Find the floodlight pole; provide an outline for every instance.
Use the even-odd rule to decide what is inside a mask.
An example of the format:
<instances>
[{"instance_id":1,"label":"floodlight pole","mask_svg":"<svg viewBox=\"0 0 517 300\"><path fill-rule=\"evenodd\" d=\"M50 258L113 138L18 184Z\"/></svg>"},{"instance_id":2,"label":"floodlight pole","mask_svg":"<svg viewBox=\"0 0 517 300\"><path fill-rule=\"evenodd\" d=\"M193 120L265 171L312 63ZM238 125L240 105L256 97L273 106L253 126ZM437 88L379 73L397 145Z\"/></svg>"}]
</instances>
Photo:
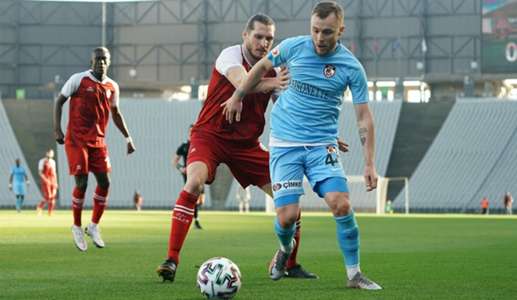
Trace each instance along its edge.
<instances>
[{"instance_id":1,"label":"floodlight pole","mask_svg":"<svg viewBox=\"0 0 517 300\"><path fill-rule=\"evenodd\" d=\"M101 32L101 46L104 47L106 46L106 33L107 29L106 22L106 2L104 1L100 4L102 5L101 12L102 15L101 20L102 27Z\"/></svg>"}]
</instances>

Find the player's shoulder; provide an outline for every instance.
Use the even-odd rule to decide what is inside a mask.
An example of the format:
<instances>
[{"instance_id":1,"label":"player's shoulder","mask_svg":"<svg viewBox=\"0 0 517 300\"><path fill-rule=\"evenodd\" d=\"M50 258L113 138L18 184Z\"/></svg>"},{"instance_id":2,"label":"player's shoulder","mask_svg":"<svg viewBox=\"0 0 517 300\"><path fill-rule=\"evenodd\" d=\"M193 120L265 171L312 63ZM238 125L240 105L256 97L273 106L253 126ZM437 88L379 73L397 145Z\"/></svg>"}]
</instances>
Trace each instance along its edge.
<instances>
[{"instance_id":1,"label":"player's shoulder","mask_svg":"<svg viewBox=\"0 0 517 300\"><path fill-rule=\"evenodd\" d=\"M295 48L304 46L308 44L312 43L312 41L311 37L306 35L301 35L303 36L298 36L287 38L281 42L285 45L290 47L288 48Z\"/></svg>"},{"instance_id":2,"label":"player's shoulder","mask_svg":"<svg viewBox=\"0 0 517 300\"><path fill-rule=\"evenodd\" d=\"M362 66L359 60L347 47L340 43L338 44L339 50L339 59L346 63L349 67L362 68Z\"/></svg>"},{"instance_id":3,"label":"player's shoulder","mask_svg":"<svg viewBox=\"0 0 517 300\"><path fill-rule=\"evenodd\" d=\"M234 58L238 59L242 58L242 54L241 45L239 44L237 45L235 45L224 48L220 53L219 57Z\"/></svg>"},{"instance_id":4,"label":"player's shoulder","mask_svg":"<svg viewBox=\"0 0 517 300\"><path fill-rule=\"evenodd\" d=\"M110 77L106 77L105 81L104 79L104 84L113 86L114 88L118 90L119 88L119 86L117 82L111 78Z\"/></svg>"}]
</instances>

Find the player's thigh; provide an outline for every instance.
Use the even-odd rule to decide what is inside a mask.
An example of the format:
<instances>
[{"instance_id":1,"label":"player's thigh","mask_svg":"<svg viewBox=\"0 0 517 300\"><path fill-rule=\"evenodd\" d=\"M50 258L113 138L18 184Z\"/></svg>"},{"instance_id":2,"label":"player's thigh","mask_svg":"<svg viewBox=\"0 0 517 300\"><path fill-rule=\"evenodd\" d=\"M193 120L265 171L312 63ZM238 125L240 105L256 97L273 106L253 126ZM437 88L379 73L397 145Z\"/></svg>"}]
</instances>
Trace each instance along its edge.
<instances>
[{"instance_id":1,"label":"player's thigh","mask_svg":"<svg viewBox=\"0 0 517 300\"><path fill-rule=\"evenodd\" d=\"M207 177L202 183L210 184L214 180L217 167L222 160L221 142L215 137L207 135L192 134L190 142L189 152L187 158L187 183L189 180L189 176ZM206 176L203 168L206 168Z\"/></svg>"},{"instance_id":2,"label":"player's thigh","mask_svg":"<svg viewBox=\"0 0 517 300\"><path fill-rule=\"evenodd\" d=\"M88 174L89 171L88 166L88 151L86 147L79 146L69 143L65 143L64 147L68 162L69 170L70 175L74 175Z\"/></svg>"},{"instance_id":3,"label":"player's thigh","mask_svg":"<svg viewBox=\"0 0 517 300\"><path fill-rule=\"evenodd\" d=\"M109 153L107 147L105 146L97 148L88 147L88 167L89 171L94 173L94 174L98 173L102 174L103 173L109 173L111 170L111 165L109 157Z\"/></svg>"},{"instance_id":4,"label":"player's thigh","mask_svg":"<svg viewBox=\"0 0 517 300\"><path fill-rule=\"evenodd\" d=\"M326 146L318 146L310 147L308 153L305 164L306 175L313 189L318 193L318 183L321 183L328 179L335 178L337 179L342 178L346 180L345 172L342 166L337 146L335 145L328 145ZM345 190L339 189L337 190L341 192ZM321 194L320 197L324 197L324 194Z\"/></svg>"},{"instance_id":5,"label":"player's thigh","mask_svg":"<svg viewBox=\"0 0 517 300\"><path fill-rule=\"evenodd\" d=\"M276 199L288 196L299 196L304 194L303 187L304 166L303 162L305 154L305 151L303 147L272 147L270 150L270 171L272 183L271 182L274 198Z\"/></svg>"},{"instance_id":6,"label":"player's thigh","mask_svg":"<svg viewBox=\"0 0 517 300\"><path fill-rule=\"evenodd\" d=\"M271 183L269 165L269 152L259 144L251 147L230 147L226 148L226 156L225 161L234 176L243 188L245 188L250 185L254 185L262 188L263 187Z\"/></svg>"}]
</instances>

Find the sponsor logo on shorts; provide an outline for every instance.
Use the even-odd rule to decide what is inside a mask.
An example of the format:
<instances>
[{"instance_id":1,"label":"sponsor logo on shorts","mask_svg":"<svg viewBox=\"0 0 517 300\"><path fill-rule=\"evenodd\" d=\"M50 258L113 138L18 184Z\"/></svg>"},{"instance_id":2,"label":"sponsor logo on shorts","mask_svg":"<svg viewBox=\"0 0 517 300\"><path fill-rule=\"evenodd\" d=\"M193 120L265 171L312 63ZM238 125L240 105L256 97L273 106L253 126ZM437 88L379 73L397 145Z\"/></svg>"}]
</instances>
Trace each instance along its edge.
<instances>
[{"instance_id":1,"label":"sponsor logo on shorts","mask_svg":"<svg viewBox=\"0 0 517 300\"><path fill-rule=\"evenodd\" d=\"M76 171L80 171L82 168L83 167L79 164L77 164L76 167Z\"/></svg>"},{"instance_id":2,"label":"sponsor logo on shorts","mask_svg":"<svg viewBox=\"0 0 517 300\"><path fill-rule=\"evenodd\" d=\"M294 180L291 180L287 181L277 182L273 184L273 191L277 192L278 191L282 189L289 190L302 188L302 181Z\"/></svg>"}]
</instances>

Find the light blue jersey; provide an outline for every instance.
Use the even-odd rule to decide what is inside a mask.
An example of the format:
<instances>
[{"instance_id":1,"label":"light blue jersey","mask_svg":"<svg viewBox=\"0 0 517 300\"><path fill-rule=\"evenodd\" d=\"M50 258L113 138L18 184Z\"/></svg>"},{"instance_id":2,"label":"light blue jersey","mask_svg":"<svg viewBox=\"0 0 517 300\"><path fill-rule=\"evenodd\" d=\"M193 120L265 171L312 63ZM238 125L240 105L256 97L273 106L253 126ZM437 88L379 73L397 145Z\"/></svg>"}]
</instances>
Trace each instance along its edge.
<instances>
[{"instance_id":1,"label":"light blue jersey","mask_svg":"<svg viewBox=\"0 0 517 300\"><path fill-rule=\"evenodd\" d=\"M13 177L13 184L21 184L25 183L26 173L25 169L21 166L15 167L17 166L14 166L11 171L11 173Z\"/></svg>"},{"instance_id":2,"label":"light blue jersey","mask_svg":"<svg viewBox=\"0 0 517 300\"><path fill-rule=\"evenodd\" d=\"M25 184L26 173L25 169L21 166L15 167L17 166L14 166L11 171L11 173L13 177L12 184L12 188L15 195L25 195L26 191Z\"/></svg>"},{"instance_id":3,"label":"light blue jersey","mask_svg":"<svg viewBox=\"0 0 517 300\"><path fill-rule=\"evenodd\" d=\"M267 55L275 68L281 65L287 66L290 76L290 81L287 90L282 93L274 105L271 115L271 137L276 140L308 144L335 143L338 136L338 120L342 105L344 92L348 87L352 91L353 104L368 103L368 90L365 72L361 64L349 50L339 43L334 52L324 56L319 56L316 52L310 36L300 36L287 39L282 42Z\"/></svg>"}]
</instances>

